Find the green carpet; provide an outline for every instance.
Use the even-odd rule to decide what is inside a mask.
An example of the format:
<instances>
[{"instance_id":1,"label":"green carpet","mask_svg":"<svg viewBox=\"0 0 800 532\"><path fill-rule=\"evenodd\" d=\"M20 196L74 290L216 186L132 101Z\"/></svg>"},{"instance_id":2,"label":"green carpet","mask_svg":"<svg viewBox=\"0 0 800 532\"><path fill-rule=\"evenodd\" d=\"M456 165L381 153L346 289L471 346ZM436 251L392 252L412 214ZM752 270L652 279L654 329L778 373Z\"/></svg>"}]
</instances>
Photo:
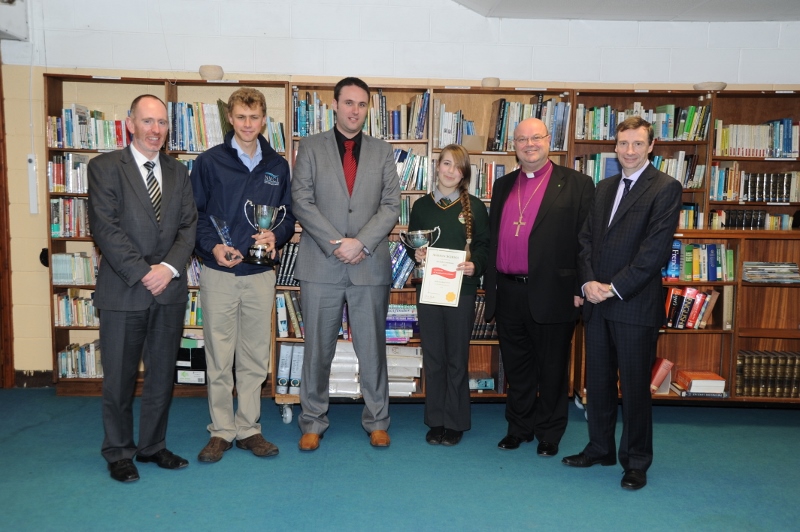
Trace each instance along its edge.
<instances>
[{"instance_id":1,"label":"green carpet","mask_svg":"<svg viewBox=\"0 0 800 532\"><path fill-rule=\"evenodd\" d=\"M331 425L316 453L301 453L296 449L300 433L295 423L283 425L273 400L263 400L263 435L281 448L278 457L260 459L234 446L218 464L199 464L195 457L207 440L208 411L205 398L175 398L171 411L168 448L191 461L185 470L168 471L151 464L139 464L141 481L123 485L110 479L99 450L102 438L99 398L56 397L52 389L0 390L0 525L5 530L238 530L499 530L670 530L800 530L798 495L800 483L800 410L659 406L655 408L654 459L645 489L633 493L620 489L621 467L568 468L559 462L562 456L579 452L588 440L583 412L571 404L569 425L557 458L538 458L534 442L514 451L502 451L495 447L506 431L502 404L473 404L473 427L457 447L430 446L424 442L423 406L419 404L392 404L391 448L373 449L359 424L361 404L333 404L330 411Z\"/></svg>"}]
</instances>

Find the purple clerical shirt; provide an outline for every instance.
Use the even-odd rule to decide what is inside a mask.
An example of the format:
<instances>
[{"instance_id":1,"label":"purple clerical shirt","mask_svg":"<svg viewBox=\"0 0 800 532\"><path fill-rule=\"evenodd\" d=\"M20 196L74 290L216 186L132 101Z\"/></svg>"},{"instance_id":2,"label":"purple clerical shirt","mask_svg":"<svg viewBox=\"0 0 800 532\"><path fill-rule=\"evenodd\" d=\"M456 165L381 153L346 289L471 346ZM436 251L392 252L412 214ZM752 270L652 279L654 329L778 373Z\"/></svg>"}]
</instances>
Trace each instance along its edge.
<instances>
[{"instance_id":1,"label":"purple clerical shirt","mask_svg":"<svg viewBox=\"0 0 800 532\"><path fill-rule=\"evenodd\" d=\"M549 160L542 168L538 170L530 177L520 169L518 175L510 193L503 207L499 232L497 263L497 270L502 273L520 275L528 275L528 247L529 237L553 169L553 163ZM520 217L520 207L522 211L522 224L518 224Z\"/></svg>"}]
</instances>

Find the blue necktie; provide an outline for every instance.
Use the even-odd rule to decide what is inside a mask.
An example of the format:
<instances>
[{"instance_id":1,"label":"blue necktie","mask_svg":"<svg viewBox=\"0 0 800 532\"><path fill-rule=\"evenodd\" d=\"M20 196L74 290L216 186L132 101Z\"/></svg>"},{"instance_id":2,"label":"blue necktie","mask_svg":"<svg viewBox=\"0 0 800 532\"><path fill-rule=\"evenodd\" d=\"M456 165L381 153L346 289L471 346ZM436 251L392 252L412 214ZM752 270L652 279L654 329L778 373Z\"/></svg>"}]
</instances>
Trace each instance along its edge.
<instances>
[{"instance_id":1,"label":"blue necktie","mask_svg":"<svg viewBox=\"0 0 800 532\"><path fill-rule=\"evenodd\" d=\"M624 184L624 188L622 194L620 202L621 203L630 191L631 183L632 185L632 180L627 178L623 179Z\"/></svg>"}]
</instances>

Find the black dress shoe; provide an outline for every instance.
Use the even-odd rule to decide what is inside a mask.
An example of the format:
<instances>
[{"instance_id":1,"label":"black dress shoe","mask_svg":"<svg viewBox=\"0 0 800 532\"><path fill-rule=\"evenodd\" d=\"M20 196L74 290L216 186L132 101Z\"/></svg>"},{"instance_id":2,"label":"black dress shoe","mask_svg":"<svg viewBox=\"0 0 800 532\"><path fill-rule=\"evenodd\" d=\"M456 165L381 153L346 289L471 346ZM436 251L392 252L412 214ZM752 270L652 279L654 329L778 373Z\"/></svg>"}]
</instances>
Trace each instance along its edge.
<instances>
[{"instance_id":1,"label":"black dress shoe","mask_svg":"<svg viewBox=\"0 0 800 532\"><path fill-rule=\"evenodd\" d=\"M509 450L517 449L521 443L526 442L530 442L534 438L524 438L509 434L501 440L498 444L498 448L502 449Z\"/></svg>"},{"instance_id":2,"label":"black dress shoe","mask_svg":"<svg viewBox=\"0 0 800 532\"><path fill-rule=\"evenodd\" d=\"M443 438L445 434L445 427L441 426L430 428L425 437L428 444L435 445L441 444Z\"/></svg>"},{"instance_id":3,"label":"black dress shoe","mask_svg":"<svg viewBox=\"0 0 800 532\"><path fill-rule=\"evenodd\" d=\"M108 464L108 469L110 472L110 476L115 480L122 482L130 482L138 480L140 479L137 468L131 459L122 459Z\"/></svg>"},{"instance_id":4,"label":"black dress shoe","mask_svg":"<svg viewBox=\"0 0 800 532\"><path fill-rule=\"evenodd\" d=\"M552 457L558 455L558 445L556 444L544 441L541 441L538 445L537 449L537 453L539 456Z\"/></svg>"},{"instance_id":5,"label":"black dress shoe","mask_svg":"<svg viewBox=\"0 0 800 532\"><path fill-rule=\"evenodd\" d=\"M643 488L647 482L645 471L637 469L627 469L624 473L621 483L621 487L624 489L633 490L637 490Z\"/></svg>"},{"instance_id":6,"label":"black dress shoe","mask_svg":"<svg viewBox=\"0 0 800 532\"><path fill-rule=\"evenodd\" d=\"M605 466L611 466L616 464L616 458L612 456L608 456L596 458L591 458L582 452L576 455L567 456L562 459L562 463L569 466L585 468L598 464Z\"/></svg>"},{"instance_id":7,"label":"black dress shoe","mask_svg":"<svg viewBox=\"0 0 800 532\"><path fill-rule=\"evenodd\" d=\"M463 431L459 431L451 429L445 429L445 432L441 442L445 446L453 446L458 444L462 440Z\"/></svg>"},{"instance_id":8,"label":"black dress shoe","mask_svg":"<svg viewBox=\"0 0 800 532\"><path fill-rule=\"evenodd\" d=\"M164 448L149 456L137 455L136 460L139 462L147 463L152 462L156 463L159 467L167 469L180 469L188 466L188 461Z\"/></svg>"}]
</instances>

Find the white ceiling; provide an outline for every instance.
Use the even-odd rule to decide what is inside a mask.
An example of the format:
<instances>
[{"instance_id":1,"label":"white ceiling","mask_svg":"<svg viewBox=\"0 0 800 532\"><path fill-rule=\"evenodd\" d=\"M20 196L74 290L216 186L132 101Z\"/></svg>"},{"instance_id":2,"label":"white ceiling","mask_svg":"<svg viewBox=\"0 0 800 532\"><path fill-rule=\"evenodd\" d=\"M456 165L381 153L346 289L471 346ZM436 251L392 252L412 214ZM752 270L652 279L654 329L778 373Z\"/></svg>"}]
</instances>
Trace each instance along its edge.
<instances>
[{"instance_id":1,"label":"white ceiling","mask_svg":"<svg viewBox=\"0 0 800 532\"><path fill-rule=\"evenodd\" d=\"M800 0L454 0L458 3L486 17L530 19L618 20L623 21L694 21L717 22L746 21L785 21L800 20Z\"/></svg>"}]
</instances>

